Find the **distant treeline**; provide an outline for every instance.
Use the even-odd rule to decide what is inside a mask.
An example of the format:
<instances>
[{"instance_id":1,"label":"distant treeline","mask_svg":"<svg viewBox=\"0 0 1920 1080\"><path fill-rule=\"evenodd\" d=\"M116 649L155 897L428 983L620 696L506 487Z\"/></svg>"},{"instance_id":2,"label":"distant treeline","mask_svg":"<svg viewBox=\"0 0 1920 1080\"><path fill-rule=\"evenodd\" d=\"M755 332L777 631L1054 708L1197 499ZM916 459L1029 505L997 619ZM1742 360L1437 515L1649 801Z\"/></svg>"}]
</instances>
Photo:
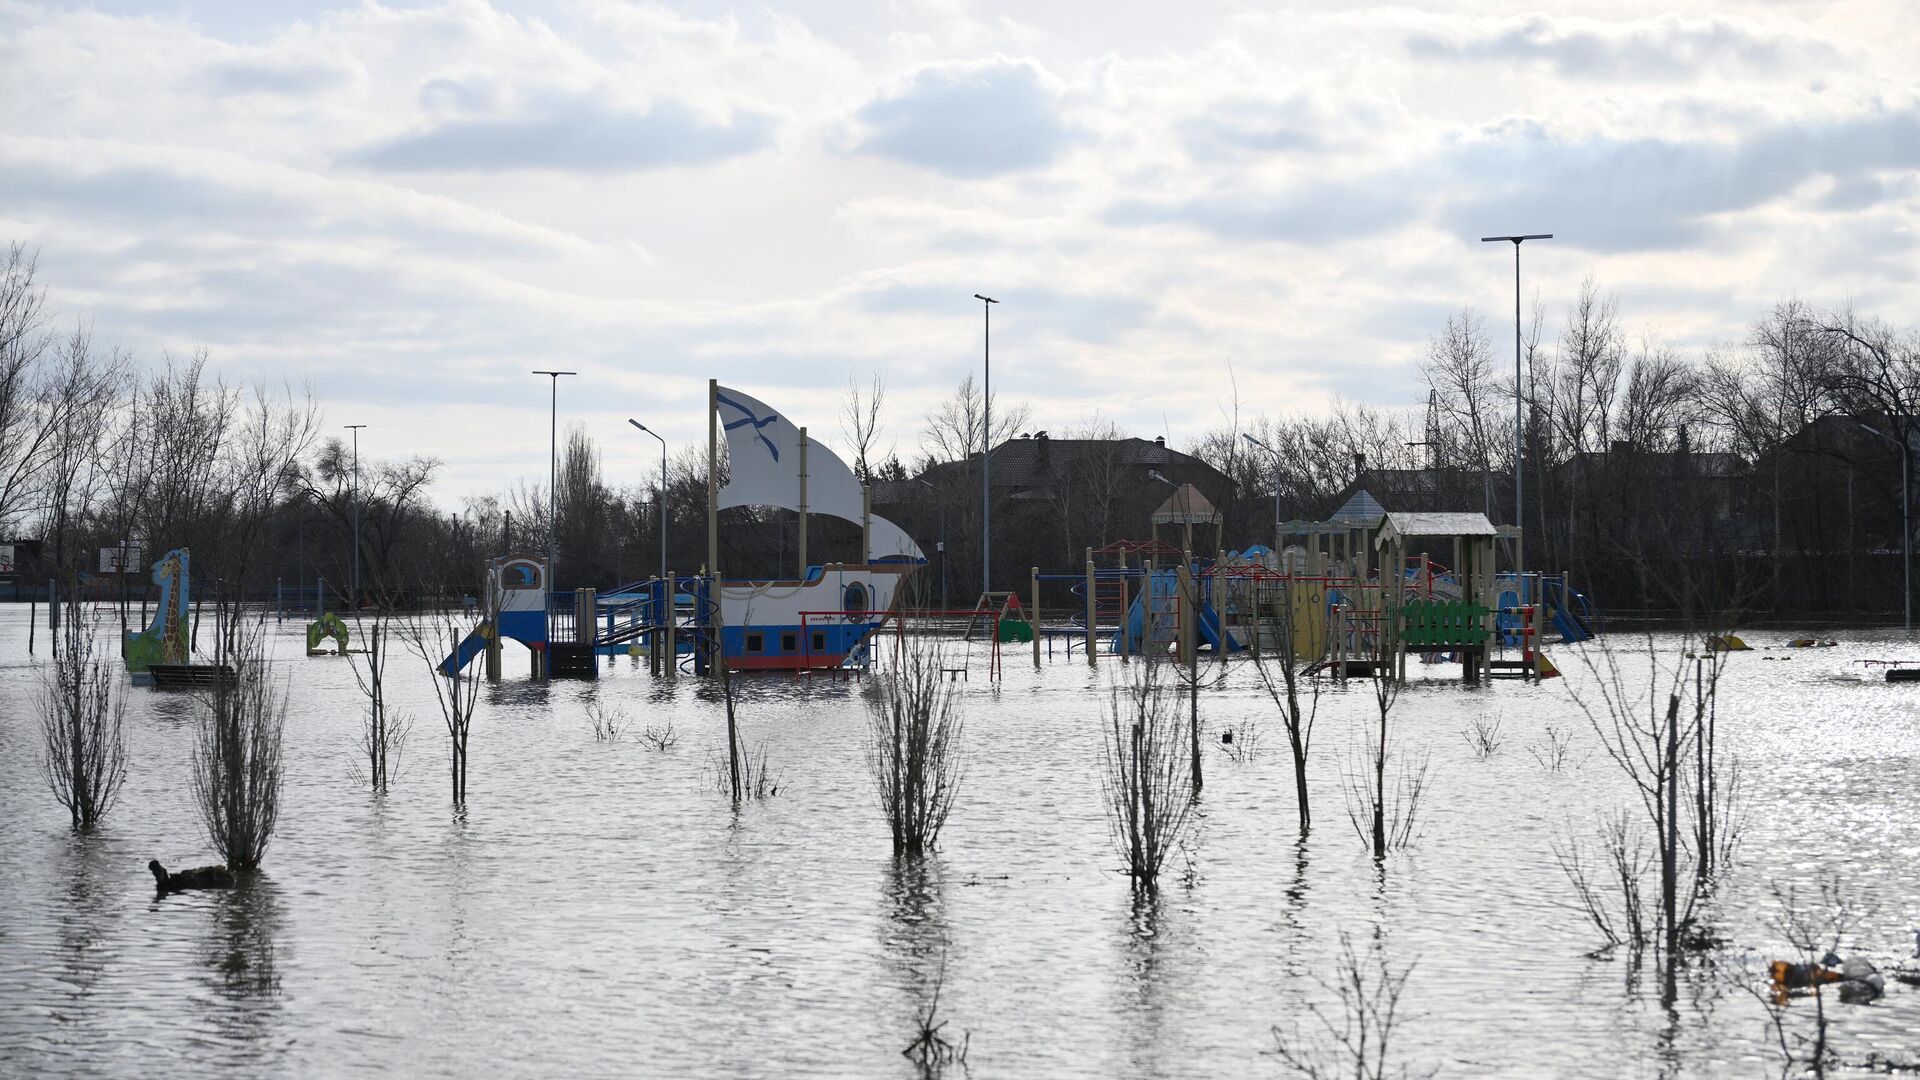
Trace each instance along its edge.
<instances>
[{"instance_id":1,"label":"distant treeline","mask_svg":"<svg viewBox=\"0 0 1920 1080\"><path fill-rule=\"evenodd\" d=\"M1538 304L1521 338L1524 510L1529 566L1566 571L1603 606L1618 611L1732 603L1771 610L1892 611L1900 609L1903 445L1912 446L1920 403L1920 341L1911 329L1788 299L1755 320L1742 340L1692 355L1628 334L1614 300L1588 280L1552 332ZM171 547L191 547L197 588L257 597L323 580L339 603L353 580L355 513L362 598L475 593L488 556L546 551L549 501L545 485L525 483L444 513L429 495L441 463L431 458L355 460L351 440L325 433L316 403L294 387L232 387L211 372L205 353L144 364L47 312L32 252L16 244L0 252L0 536L32 538L15 553L23 579L96 574L103 549L136 544L147 562ZM1227 420L1180 450L1132 438L1098 414L1039 432L1027 406L993 401L994 587L1021 587L1031 566L1073 570L1086 549L1150 535L1149 515L1180 485L1192 484L1220 514L1192 539L1198 555L1273 541L1274 519L1322 520L1363 488L1389 510L1484 510L1502 524L1514 519L1514 375L1507 330L1464 308L1435 330L1420 368L1428 401L1410 410L1339 401L1322 413L1264 414L1223 386ZM670 459L664 492L655 474L609 483L594 438L574 424L562 444L555 504L559 586L610 586L656 573L664 515L669 569L695 574L706 562L705 447L686 447ZM884 380L849 387L839 441L883 512L912 530L962 604L978 582L983 397L970 377L927 416L911 468L882 443ZM730 575L792 574L799 553L793 513L741 508L723 513L722 565ZM810 562L857 558L859 526L816 517L809 523Z\"/></svg>"}]
</instances>

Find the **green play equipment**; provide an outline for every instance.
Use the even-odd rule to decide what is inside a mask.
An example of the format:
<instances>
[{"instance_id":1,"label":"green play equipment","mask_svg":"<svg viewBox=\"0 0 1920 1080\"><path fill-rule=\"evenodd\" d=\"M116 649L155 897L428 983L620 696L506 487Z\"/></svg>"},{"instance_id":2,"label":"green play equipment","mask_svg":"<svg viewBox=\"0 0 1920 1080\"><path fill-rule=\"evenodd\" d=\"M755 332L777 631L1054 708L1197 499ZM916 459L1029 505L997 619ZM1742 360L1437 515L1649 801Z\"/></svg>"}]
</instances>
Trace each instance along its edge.
<instances>
[{"instance_id":1,"label":"green play equipment","mask_svg":"<svg viewBox=\"0 0 1920 1080\"><path fill-rule=\"evenodd\" d=\"M1032 625L1023 618L1016 616L1004 616L998 620L997 640L1002 644L1016 642L1029 643L1034 640L1034 630Z\"/></svg>"},{"instance_id":2,"label":"green play equipment","mask_svg":"<svg viewBox=\"0 0 1920 1080\"><path fill-rule=\"evenodd\" d=\"M1420 651L1485 644L1490 634L1484 622L1490 610L1483 605L1458 601L1436 600L1414 600L1400 608L1403 639L1407 647Z\"/></svg>"},{"instance_id":3,"label":"green play equipment","mask_svg":"<svg viewBox=\"0 0 1920 1080\"><path fill-rule=\"evenodd\" d=\"M345 655L348 650L349 631L343 621L334 613L328 612L307 626L307 655L329 655L328 651L320 648L320 642L330 637L336 642L336 648L331 655Z\"/></svg>"}]
</instances>

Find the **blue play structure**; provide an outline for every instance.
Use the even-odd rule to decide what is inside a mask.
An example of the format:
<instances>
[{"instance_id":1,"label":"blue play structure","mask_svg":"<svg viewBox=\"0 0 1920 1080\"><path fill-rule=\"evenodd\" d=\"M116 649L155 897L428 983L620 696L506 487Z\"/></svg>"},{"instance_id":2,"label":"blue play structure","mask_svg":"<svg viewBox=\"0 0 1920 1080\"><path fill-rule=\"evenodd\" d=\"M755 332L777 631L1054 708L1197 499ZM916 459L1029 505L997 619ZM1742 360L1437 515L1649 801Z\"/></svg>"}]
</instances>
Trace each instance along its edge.
<instances>
[{"instance_id":1,"label":"blue play structure","mask_svg":"<svg viewBox=\"0 0 1920 1080\"><path fill-rule=\"evenodd\" d=\"M503 639L517 640L538 655L546 652L549 640L546 568L544 562L532 558L511 557L494 560L488 571L487 597L484 616L475 628L465 636L439 667L444 674L456 675L490 646Z\"/></svg>"},{"instance_id":2,"label":"blue play structure","mask_svg":"<svg viewBox=\"0 0 1920 1080\"><path fill-rule=\"evenodd\" d=\"M1138 655L1147 645L1165 646L1176 642L1179 632L1178 572L1167 568L1142 575L1142 588L1134 598L1111 647L1114 651ZM1236 652L1245 647L1232 633L1224 630L1213 603L1211 580L1202 580L1196 635L1197 643L1218 653Z\"/></svg>"},{"instance_id":3,"label":"blue play structure","mask_svg":"<svg viewBox=\"0 0 1920 1080\"><path fill-rule=\"evenodd\" d=\"M1559 634L1563 643L1574 644L1591 639L1594 635L1595 618L1586 596L1568 588L1563 577L1529 572L1517 580L1511 574L1499 577L1497 628L1503 645L1516 648L1522 644L1522 608L1531 605L1545 605L1544 623Z\"/></svg>"}]
</instances>

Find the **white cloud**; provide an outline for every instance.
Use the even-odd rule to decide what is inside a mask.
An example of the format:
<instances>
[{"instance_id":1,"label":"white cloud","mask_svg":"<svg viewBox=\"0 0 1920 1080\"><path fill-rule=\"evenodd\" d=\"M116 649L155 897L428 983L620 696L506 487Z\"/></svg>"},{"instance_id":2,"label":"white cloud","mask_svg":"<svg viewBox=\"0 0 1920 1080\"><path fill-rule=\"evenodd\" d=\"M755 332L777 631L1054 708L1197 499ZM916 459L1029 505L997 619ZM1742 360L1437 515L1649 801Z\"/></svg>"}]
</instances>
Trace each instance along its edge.
<instances>
[{"instance_id":1,"label":"white cloud","mask_svg":"<svg viewBox=\"0 0 1920 1080\"><path fill-rule=\"evenodd\" d=\"M978 290L996 294L995 387L1037 402L1040 426L1059 428L1098 408L1137 431L1189 436L1216 421L1230 364L1247 410L1311 408L1340 393L1411 405L1422 396L1409 369L1441 312L1510 304L1511 265L1476 237L1523 227L1561 236L1528 257L1527 283L1554 316L1587 272L1628 299L1624 315L1684 346L1730 336L1779 295L1894 305L1920 252L1920 132L1903 43L1919 31L1912 10L1866 5L1796 24L1794 6L1762 5L1760 18L1646 0L1617 20L1566 13L1573 0L1542 0L1540 15L1483 17L1480 5L1273 10L1199 0L1173 18L1139 9L1021 11L943 0L862 8L822 2L730 13L589 0L530 12L476 0L413 7L357 3L297 20L141 17L15 4L0 13L0 237L37 243L56 303L148 357L201 344L237 373L306 376L336 409L385 418L384 452L446 458L446 498L510 483L500 461L544 462L545 393L524 370L562 359L585 373L562 407L615 433L641 408L677 442L699 438L703 378L740 379L831 427L848 373L888 372L891 434L910 455L924 412L979 362Z\"/></svg>"}]
</instances>

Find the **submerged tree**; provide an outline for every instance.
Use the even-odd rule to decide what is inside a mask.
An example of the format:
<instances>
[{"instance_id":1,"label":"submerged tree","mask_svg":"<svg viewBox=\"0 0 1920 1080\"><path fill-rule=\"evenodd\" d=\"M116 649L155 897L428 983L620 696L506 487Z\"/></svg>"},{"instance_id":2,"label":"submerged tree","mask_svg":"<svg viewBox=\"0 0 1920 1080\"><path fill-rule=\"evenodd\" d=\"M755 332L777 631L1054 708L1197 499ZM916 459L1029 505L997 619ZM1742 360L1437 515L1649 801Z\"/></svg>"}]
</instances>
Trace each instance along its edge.
<instances>
[{"instance_id":1,"label":"submerged tree","mask_svg":"<svg viewBox=\"0 0 1920 1080\"><path fill-rule=\"evenodd\" d=\"M1418 810L1427 787L1430 760L1427 755L1399 757L1393 784L1389 789L1389 761L1395 760L1389 751L1389 718L1401 688L1384 658L1375 663L1371 679L1377 724L1365 737L1361 759L1344 777L1348 816L1362 842L1367 845L1375 859L1384 859L1388 851L1412 846L1418 836Z\"/></svg>"},{"instance_id":2,"label":"submerged tree","mask_svg":"<svg viewBox=\"0 0 1920 1080\"><path fill-rule=\"evenodd\" d=\"M217 681L204 703L193 751L193 791L210 843L233 870L257 869L277 823L282 777L282 738L287 705L285 693L273 685L266 661L263 629L257 623L236 625L221 636L217 660L231 668L232 678Z\"/></svg>"},{"instance_id":3,"label":"submerged tree","mask_svg":"<svg viewBox=\"0 0 1920 1080\"><path fill-rule=\"evenodd\" d=\"M877 674L874 693L868 699L871 738L868 759L889 824L896 854L919 854L933 846L950 810L963 771L960 744L962 721L957 694L951 682L943 680L940 646L925 635L908 636L899 666Z\"/></svg>"},{"instance_id":4,"label":"submerged tree","mask_svg":"<svg viewBox=\"0 0 1920 1080\"><path fill-rule=\"evenodd\" d=\"M1190 825L1192 807L1188 724L1180 714L1178 695L1162 680L1163 661L1149 653L1143 663L1129 665L1130 677L1111 691L1104 744L1102 780L1114 841L1137 887L1152 888L1165 859Z\"/></svg>"},{"instance_id":5,"label":"submerged tree","mask_svg":"<svg viewBox=\"0 0 1920 1080\"><path fill-rule=\"evenodd\" d=\"M1280 584L1280 613L1276 639L1279 655L1272 661L1256 650L1251 657L1263 687L1279 711L1288 736L1293 768L1299 830L1304 837L1311 829L1311 815L1307 782L1307 762L1319 700L1319 681L1312 680L1307 702L1303 707L1300 680L1302 665L1295 638L1293 582L1284 579ZM1278 665L1277 681L1274 668Z\"/></svg>"},{"instance_id":6,"label":"submerged tree","mask_svg":"<svg viewBox=\"0 0 1920 1080\"><path fill-rule=\"evenodd\" d=\"M73 826L87 829L96 823L110 810L125 778L126 747L124 734L125 696L119 692L121 676L116 665L98 659L95 638L96 622L77 599L69 599L42 697L43 770L56 799L70 811Z\"/></svg>"},{"instance_id":7,"label":"submerged tree","mask_svg":"<svg viewBox=\"0 0 1920 1080\"><path fill-rule=\"evenodd\" d=\"M479 693L479 680L466 676L462 668L442 665L446 658L455 656L468 630L450 609L410 616L401 625L401 632L410 650L428 665L440 711L449 737L449 765L452 802L457 808L465 805L469 735Z\"/></svg>"},{"instance_id":8,"label":"submerged tree","mask_svg":"<svg viewBox=\"0 0 1920 1080\"><path fill-rule=\"evenodd\" d=\"M1664 956L1667 993L1672 995L1674 964L1697 905L1737 845L1741 817L1737 762L1719 755L1715 746L1717 698L1725 657L1719 633L1683 634L1668 658L1649 632L1645 681L1605 644L1583 651L1582 660L1595 677L1597 702L1574 695L1607 756L1628 780L1641 804L1637 823L1620 814L1602 834L1603 863L1584 857L1574 836L1556 845L1556 854L1589 918L1612 945L1658 943ZM1657 901L1641 899L1653 887L1642 882L1648 871L1657 875ZM1617 905L1605 899L1598 882L1607 882L1621 894ZM1723 627L1732 621L1724 616L1708 616L1707 625ZM1642 828L1652 832L1650 854Z\"/></svg>"},{"instance_id":9,"label":"submerged tree","mask_svg":"<svg viewBox=\"0 0 1920 1080\"><path fill-rule=\"evenodd\" d=\"M363 777L375 794L387 793L411 725L409 716L390 712L385 691L392 623L391 614L376 610L370 619L356 619L356 626L367 645L362 653L349 653L356 681L369 702L357 743L358 757L355 771L365 770Z\"/></svg>"}]
</instances>

